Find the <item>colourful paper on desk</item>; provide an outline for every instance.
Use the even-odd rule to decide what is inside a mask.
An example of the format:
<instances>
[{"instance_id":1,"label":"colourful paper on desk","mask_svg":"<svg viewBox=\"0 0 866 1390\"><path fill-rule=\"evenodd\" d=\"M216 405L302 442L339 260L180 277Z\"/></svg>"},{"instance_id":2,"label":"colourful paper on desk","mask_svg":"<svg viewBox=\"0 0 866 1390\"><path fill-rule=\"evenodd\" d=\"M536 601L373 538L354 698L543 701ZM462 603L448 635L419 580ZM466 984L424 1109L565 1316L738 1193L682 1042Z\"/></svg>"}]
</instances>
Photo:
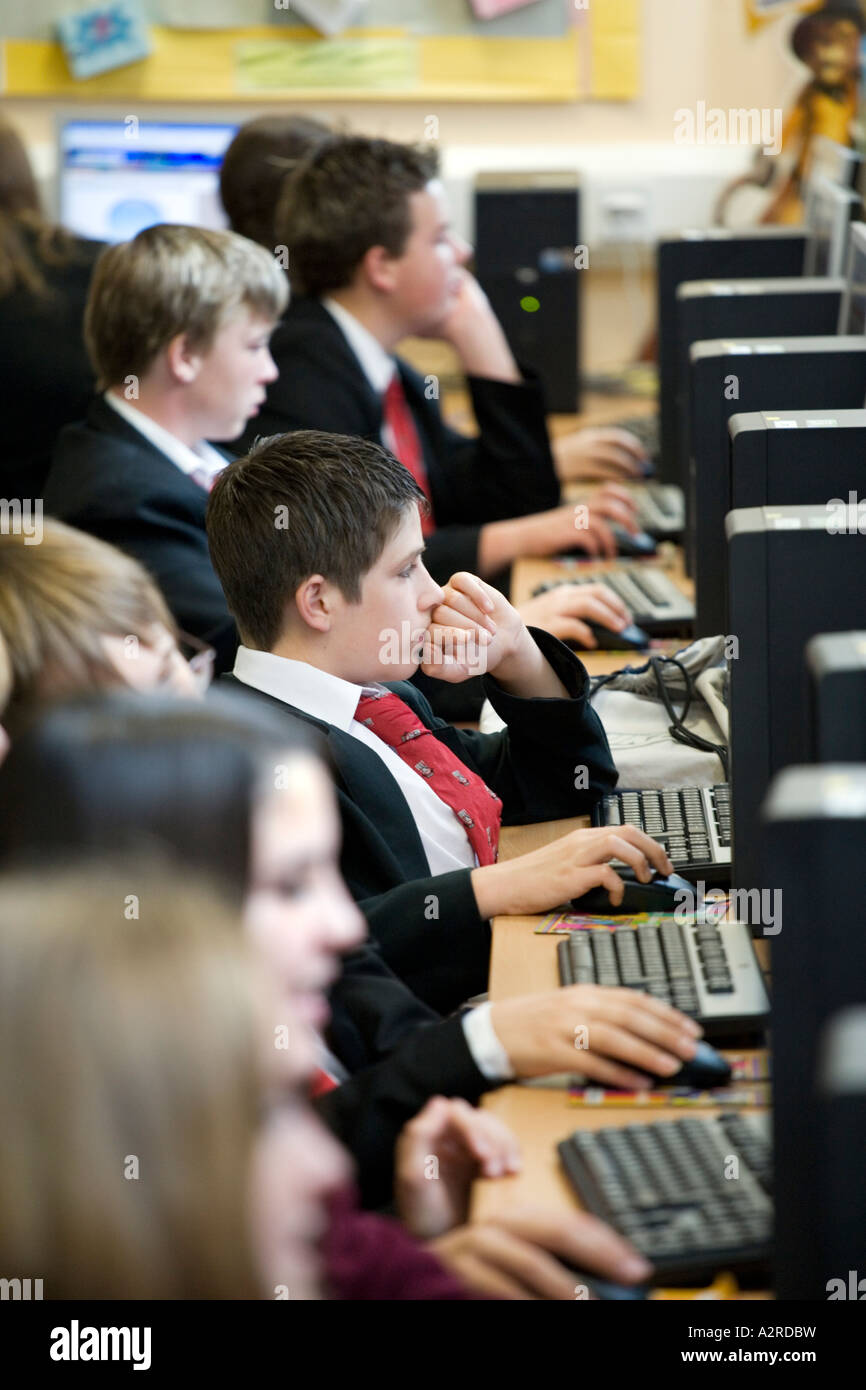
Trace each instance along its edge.
<instances>
[{"instance_id":1,"label":"colourful paper on desk","mask_svg":"<svg viewBox=\"0 0 866 1390\"><path fill-rule=\"evenodd\" d=\"M330 39L266 40L239 42L235 48L237 88L244 91L255 91L309 88L383 90L413 89L419 83L420 65L418 42L412 38L398 35L370 35Z\"/></svg>"},{"instance_id":2,"label":"colourful paper on desk","mask_svg":"<svg viewBox=\"0 0 866 1390\"><path fill-rule=\"evenodd\" d=\"M716 924L726 919L730 901L726 896L707 900L703 913L654 913L607 915L593 915L574 912L553 912L545 915L534 930L534 934L567 934L574 931L596 928L636 927L645 924L659 924L672 919L685 926L694 925L702 914L707 922Z\"/></svg>"},{"instance_id":3,"label":"colourful paper on desk","mask_svg":"<svg viewBox=\"0 0 866 1390\"><path fill-rule=\"evenodd\" d=\"M582 1086L576 1085L569 1088L569 1105L611 1108L638 1107L648 1108L671 1107L693 1108L728 1107L768 1107L771 1101L769 1056L764 1052L752 1054L725 1054L732 1068L732 1077L728 1085L707 1091L672 1086L646 1091L629 1091L605 1088L593 1085Z\"/></svg>"}]
</instances>

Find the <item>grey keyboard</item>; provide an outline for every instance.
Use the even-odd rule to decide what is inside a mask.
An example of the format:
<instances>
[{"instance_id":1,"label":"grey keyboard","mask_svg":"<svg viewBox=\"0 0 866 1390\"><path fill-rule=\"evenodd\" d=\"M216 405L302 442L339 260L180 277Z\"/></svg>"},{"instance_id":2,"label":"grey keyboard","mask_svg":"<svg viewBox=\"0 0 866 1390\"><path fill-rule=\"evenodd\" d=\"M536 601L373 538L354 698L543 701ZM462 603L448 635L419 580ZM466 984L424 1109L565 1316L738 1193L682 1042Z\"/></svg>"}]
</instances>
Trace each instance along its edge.
<instances>
[{"instance_id":1,"label":"grey keyboard","mask_svg":"<svg viewBox=\"0 0 866 1390\"><path fill-rule=\"evenodd\" d=\"M593 823L601 825L633 825L664 845L677 873L694 881L702 878L707 884L728 886L731 874L731 816L730 787L726 782L707 788L617 790L603 798L593 813Z\"/></svg>"},{"instance_id":2,"label":"grey keyboard","mask_svg":"<svg viewBox=\"0 0 866 1390\"><path fill-rule=\"evenodd\" d=\"M582 1204L625 1236L654 1266L653 1279L707 1280L724 1268L736 1273L761 1271L771 1257L773 1216L770 1146L763 1117L732 1112L712 1118L691 1116L676 1120L577 1131L557 1147L565 1171Z\"/></svg>"},{"instance_id":3,"label":"grey keyboard","mask_svg":"<svg viewBox=\"0 0 866 1390\"><path fill-rule=\"evenodd\" d=\"M701 1021L708 1036L762 1030L769 1013L769 1000L754 949L750 928L741 922L714 921L681 923L671 915L657 915L642 923L578 927L561 939L557 946L560 981L563 986L582 983L639 989ZM579 912L579 899L573 909Z\"/></svg>"},{"instance_id":4,"label":"grey keyboard","mask_svg":"<svg viewBox=\"0 0 866 1390\"><path fill-rule=\"evenodd\" d=\"M630 490L637 507L637 522L640 528L657 538L670 538L684 534L686 522L684 491L676 485L651 482L631 486Z\"/></svg>"}]
</instances>

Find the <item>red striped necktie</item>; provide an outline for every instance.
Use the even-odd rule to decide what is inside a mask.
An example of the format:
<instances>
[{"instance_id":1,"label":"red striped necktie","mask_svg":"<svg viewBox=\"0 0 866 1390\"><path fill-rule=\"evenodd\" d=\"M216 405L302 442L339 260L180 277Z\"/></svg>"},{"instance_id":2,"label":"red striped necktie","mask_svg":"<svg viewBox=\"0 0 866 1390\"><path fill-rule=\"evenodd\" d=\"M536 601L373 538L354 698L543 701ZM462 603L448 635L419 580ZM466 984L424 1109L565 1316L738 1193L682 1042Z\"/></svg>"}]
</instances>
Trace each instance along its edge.
<instances>
[{"instance_id":1,"label":"red striped necktie","mask_svg":"<svg viewBox=\"0 0 866 1390\"><path fill-rule=\"evenodd\" d=\"M428 513L422 517L422 534L426 536L436 530L432 507L432 497L420 438L406 398L399 372L396 370L383 396L383 418L391 433L395 455L411 474L424 493L430 506Z\"/></svg>"},{"instance_id":2,"label":"red striped necktie","mask_svg":"<svg viewBox=\"0 0 866 1390\"><path fill-rule=\"evenodd\" d=\"M400 756L402 760L427 781L440 800L450 807L462 825L481 866L496 862L501 822L502 803L496 794L426 727L410 707L395 694L383 691L381 695L361 696L355 718L368 727Z\"/></svg>"}]
</instances>

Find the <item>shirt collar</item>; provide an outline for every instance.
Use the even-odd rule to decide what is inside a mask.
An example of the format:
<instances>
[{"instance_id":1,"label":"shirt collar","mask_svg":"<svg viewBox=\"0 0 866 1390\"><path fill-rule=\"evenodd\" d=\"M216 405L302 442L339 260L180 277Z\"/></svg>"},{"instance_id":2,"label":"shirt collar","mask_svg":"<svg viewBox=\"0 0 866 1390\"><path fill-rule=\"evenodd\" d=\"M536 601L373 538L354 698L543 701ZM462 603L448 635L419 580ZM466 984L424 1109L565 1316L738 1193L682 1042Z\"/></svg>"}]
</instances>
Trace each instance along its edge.
<instances>
[{"instance_id":1,"label":"shirt collar","mask_svg":"<svg viewBox=\"0 0 866 1390\"><path fill-rule=\"evenodd\" d=\"M291 705L309 715L347 732L355 718L359 700L366 694L378 693L383 687L356 685L304 662L241 646L237 650L233 674L238 681Z\"/></svg>"},{"instance_id":2,"label":"shirt collar","mask_svg":"<svg viewBox=\"0 0 866 1390\"><path fill-rule=\"evenodd\" d=\"M354 354L357 358L371 387L378 396L384 394L396 371L396 362L369 330L341 304L332 298L326 297L321 302L337 323Z\"/></svg>"},{"instance_id":3,"label":"shirt collar","mask_svg":"<svg viewBox=\"0 0 866 1390\"><path fill-rule=\"evenodd\" d=\"M143 412L134 408L126 401L112 392L106 392L103 398L108 405L151 443L183 472L188 475L203 470L210 476L214 476L226 466L227 460L206 441L200 441L195 448L191 448Z\"/></svg>"}]
</instances>

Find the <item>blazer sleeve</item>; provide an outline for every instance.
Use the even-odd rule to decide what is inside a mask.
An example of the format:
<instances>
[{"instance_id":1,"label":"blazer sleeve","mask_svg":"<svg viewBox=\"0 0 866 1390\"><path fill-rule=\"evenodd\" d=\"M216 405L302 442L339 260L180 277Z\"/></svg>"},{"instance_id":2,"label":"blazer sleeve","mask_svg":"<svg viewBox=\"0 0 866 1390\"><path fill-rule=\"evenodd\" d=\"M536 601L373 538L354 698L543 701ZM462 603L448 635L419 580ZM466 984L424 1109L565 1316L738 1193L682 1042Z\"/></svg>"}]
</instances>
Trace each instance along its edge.
<instances>
[{"instance_id":1,"label":"blazer sleeve","mask_svg":"<svg viewBox=\"0 0 866 1390\"><path fill-rule=\"evenodd\" d=\"M526 372L521 382L514 383L476 377L467 378L478 434L467 436L444 423L437 404L426 400L416 383L414 408L425 413L430 435L438 435L436 449L440 485L436 490L437 522L444 527L456 523L481 525L550 509L560 502L560 490L548 437L543 394L538 379Z\"/></svg>"},{"instance_id":2,"label":"blazer sleeve","mask_svg":"<svg viewBox=\"0 0 866 1390\"><path fill-rule=\"evenodd\" d=\"M411 685L407 688L426 723L469 764L474 766L503 802L503 824L520 824L587 814L616 784L617 774L603 727L589 700L589 679L581 662L564 644L547 632L531 628L533 638L569 693L569 699L523 699L507 693L492 676L483 677L485 693L508 727L495 734L453 729L434 716L427 701Z\"/></svg>"},{"instance_id":3,"label":"blazer sleeve","mask_svg":"<svg viewBox=\"0 0 866 1390\"><path fill-rule=\"evenodd\" d=\"M459 1015L414 1030L387 1056L313 1102L325 1123L352 1153L357 1165L362 1204L366 1207L382 1206L391 1199L394 1179L394 1146L401 1129L434 1095L459 1096L473 1103L492 1085L479 1070L471 1056Z\"/></svg>"}]
</instances>

